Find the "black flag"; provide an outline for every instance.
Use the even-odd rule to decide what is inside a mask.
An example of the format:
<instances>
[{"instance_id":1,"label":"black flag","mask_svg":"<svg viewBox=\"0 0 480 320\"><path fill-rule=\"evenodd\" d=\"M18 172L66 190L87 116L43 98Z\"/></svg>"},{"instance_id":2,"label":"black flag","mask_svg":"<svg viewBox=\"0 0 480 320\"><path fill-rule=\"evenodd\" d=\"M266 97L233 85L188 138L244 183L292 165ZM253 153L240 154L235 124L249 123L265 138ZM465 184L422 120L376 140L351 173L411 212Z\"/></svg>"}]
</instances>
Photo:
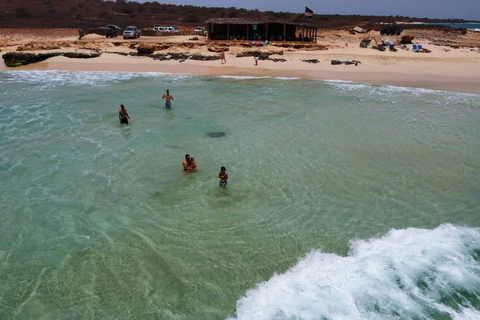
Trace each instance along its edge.
<instances>
[{"instance_id":1,"label":"black flag","mask_svg":"<svg viewBox=\"0 0 480 320\"><path fill-rule=\"evenodd\" d=\"M312 18L313 16L313 11L307 7L305 7L305 18Z\"/></svg>"}]
</instances>

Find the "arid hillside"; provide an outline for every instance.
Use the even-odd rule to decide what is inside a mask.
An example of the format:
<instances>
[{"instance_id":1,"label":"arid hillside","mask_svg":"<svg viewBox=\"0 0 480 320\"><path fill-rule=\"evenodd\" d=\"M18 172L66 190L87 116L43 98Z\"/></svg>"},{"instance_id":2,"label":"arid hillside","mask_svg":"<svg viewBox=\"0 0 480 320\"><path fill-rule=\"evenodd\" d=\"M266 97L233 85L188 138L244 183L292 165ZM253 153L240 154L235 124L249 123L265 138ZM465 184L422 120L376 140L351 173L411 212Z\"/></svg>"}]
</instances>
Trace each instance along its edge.
<instances>
[{"instance_id":1,"label":"arid hillside","mask_svg":"<svg viewBox=\"0 0 480 320\"><path fill-rule=\"evenodd\" d=\"M156 25L172 25L189 28L198 26L205 26L205 21L211 18L240 18L244 17L286 21L293 21L311 24L323 29L340 29L358 26L368 29L377 30L383 26L378 22L391 23L398 21L421 21L438 22L438 20L431 20L394 16L385 17L350 15L327 15L315 14L313 18L306 20L301 13L292 13L238 9L233 7L229 8L214 8L190 6L181 6L162 4L155 2L140 3L121 0L113 1L91 0L24 0L20 1L14 0L1 0L0 5L0 28L92 28L109 24L114 24L124 27L128 25L136 25L140 28L150 28ZM447 20L451 22L459 22L462 20ZM419 28L419 26L412 26L412 28Z\"/></svg>"}]
</instances>

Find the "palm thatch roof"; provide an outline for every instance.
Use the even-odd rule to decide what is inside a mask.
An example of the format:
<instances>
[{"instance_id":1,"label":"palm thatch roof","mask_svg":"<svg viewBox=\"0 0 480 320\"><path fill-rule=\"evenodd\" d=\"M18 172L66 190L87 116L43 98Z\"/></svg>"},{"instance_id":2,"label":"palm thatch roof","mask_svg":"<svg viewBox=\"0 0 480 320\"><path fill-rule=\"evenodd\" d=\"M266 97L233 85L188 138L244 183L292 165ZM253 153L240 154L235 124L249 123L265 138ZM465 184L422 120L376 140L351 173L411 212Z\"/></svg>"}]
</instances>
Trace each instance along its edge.
<instances>
[{"instance_id":1,"label":"palm thatch roof","mask_svg":"<svg viewBox=\"0 0 480 320\"><path fill-rule=\"evenodd\" d=\"M291 22L281 21L275 20L259 19L237 18L212 18L207 21L208 24L230 24L243 25L247 24L251 25L268 24L281 24L292 25L301 27L305 27L317 29L317 27L311 25Z\"/></svg>"}]
</instances>

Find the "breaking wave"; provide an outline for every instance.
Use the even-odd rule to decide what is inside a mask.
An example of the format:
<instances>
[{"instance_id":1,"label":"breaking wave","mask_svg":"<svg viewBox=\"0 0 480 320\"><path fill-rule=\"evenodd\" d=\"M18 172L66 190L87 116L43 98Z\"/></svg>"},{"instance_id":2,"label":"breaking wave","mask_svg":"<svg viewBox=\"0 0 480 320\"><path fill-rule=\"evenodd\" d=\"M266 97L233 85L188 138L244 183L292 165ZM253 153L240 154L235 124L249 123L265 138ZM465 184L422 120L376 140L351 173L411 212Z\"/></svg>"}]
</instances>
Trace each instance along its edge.
<instances>
[{"instance_id":1,"label":"breaking wave","mask_svg":"<svg viewBox=\"0 0 480 320\"><path fill-rule=\"evenodd\" d=\"M283 274L274 274L271 279L246 292L245 296L238 300L235 316L227 318L240 320L253 319L259 320L300 319L304 320L323 319L335 320L346 319L352 320L359 319L480 319L480 229L463 227L446 224L432 230L410 228L403 230L392 230L383 237L366 240L350 241L350 253L345 257L316 250L309 253L292 268Z\"/></svg>"}]
</instances>

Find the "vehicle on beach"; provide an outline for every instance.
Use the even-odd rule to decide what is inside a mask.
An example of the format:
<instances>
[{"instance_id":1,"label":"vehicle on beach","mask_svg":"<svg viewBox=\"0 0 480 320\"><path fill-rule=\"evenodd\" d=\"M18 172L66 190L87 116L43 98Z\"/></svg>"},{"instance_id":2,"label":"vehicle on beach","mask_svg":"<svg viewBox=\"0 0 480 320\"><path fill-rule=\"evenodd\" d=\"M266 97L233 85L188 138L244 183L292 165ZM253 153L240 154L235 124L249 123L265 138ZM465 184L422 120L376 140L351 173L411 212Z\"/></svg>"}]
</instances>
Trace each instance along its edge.
<instances>
[{"instance_id":1,"label":"vehicle on beach","mask_svg":"<svg viewBox=\"0 0 480 320\"><path fill-rule=\"evenodd\" d=\"M206 32L204 27L196 27L193 32L193 34L198 35L202 35L202 36L206 35Z\"/></svg>"},{"instance_id":2,"label":"vehicle on beach","mask_svg":"<svg viewBox=\"0 0 480 320\"><path fill-rule=\"evenodd\" d=\"M139 38L141 34L140 30L135 26L127 26L124 31L123 33L123 37L124 39L131 38Z\"/></svg>"},{"instance_id":3,"label":"vehicle on beach","mask_svg":"<svg viewBox=\"0 0 480 320\"><path fill-rule=\"evenodd\" d=\"M164 32L175 32L176 30L172 27L166 27L156 26L152 29L155 31Z\"/></svg>"},{"instance_id":4,"label":"vehicle on beach","mask_svg":"<svg viewBox=\"0 0 480 320\"><path fill-rule=\"evenodd\" d=\"M414 36L404 36L402 37L400 42L403 44L411 44L413 39L414 39Z\"/></svg>"},{"instance_id":5,"label":"vehicle on beach","mask_svg":"<svg viewBox=\"0 0 480 320\"><path fill-rule=\"evenodd\" d=\"M107 27L117 32L123 32L123 29L120 27L116 25L107 25Z\"/></svg>"},{"instance_id":6,"label":"vehicle on beach","mask_svg":"<svg viewBox=\"0 0 480 320\"><path fill-rule=\"evenodd\" d=\"M389 26L384 28L380 31L381 36L382 35L400 35L403 30L403 28L402 27L394 26Z\"/></svg>"},{"instance_id":7,"label":"vehicle on beach","mask_svg":"<svg viewBox=\"0 0 480 320\"><path fill-rule=\"evenodd\" d=\"M113 38L118 36L118 35L117 31L110 29L112 28L106 27L99 27L98 30L98 34L105 35L107 39L108 38Z\"/></svg>"}]
</instances>

